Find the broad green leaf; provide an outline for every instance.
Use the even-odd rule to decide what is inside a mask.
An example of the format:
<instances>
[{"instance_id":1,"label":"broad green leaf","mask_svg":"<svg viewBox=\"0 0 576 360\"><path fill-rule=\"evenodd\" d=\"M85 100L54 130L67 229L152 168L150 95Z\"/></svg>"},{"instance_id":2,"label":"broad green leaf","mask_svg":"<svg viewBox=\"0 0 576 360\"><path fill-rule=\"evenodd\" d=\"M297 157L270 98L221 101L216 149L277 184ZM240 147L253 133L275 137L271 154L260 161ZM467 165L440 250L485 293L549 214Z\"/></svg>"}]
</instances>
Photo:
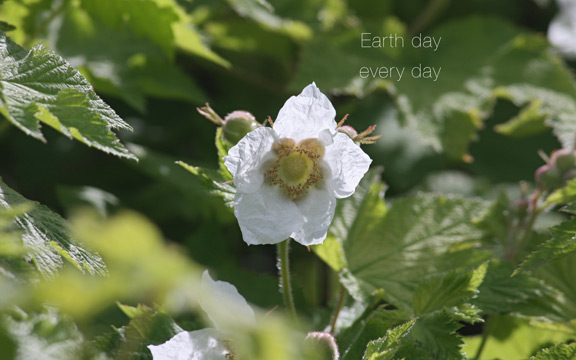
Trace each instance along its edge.
<instances>
[{"instance_id":1,"label":"broad green leaf","mask_svg":"<svg viewBox=\"0 0 576 360\"><path fill-rule=\"evenodd\" d=\"M558 260L572 253L576 252L576 218L572 218L572 219L550 228L551 238L547 241L539 246L536 250L527 256L526 258L514 272L513 275L517 274L524 271L536 269L546 263Z\"/></svg>"},{"instance_id":2,"label":"broad green leaf","mask_svg":"<svg viewBox=\"0 0 576 360\"><path fill-rule=\"evenodd\" d=\"M343 280L351 294L357 297L368 296L377 289L383 289L388 300L393 304L407 310L411 309L418 284L426 277L437 275L445 272L469 270L477 267L489 257L488 253L475 249L482 234L473 224L473 219L480 216L486 208L485 203L479 200L423 194L398 200L394 203L385 215L374 213L360 214L364 226L358 228L356 235L348 237L344 243L344 252L348 268L343 276Z\"/></svg>"},{"instance_id":3,"label":"broad green leaf","mask_svg":"<svg viewBox=\"0 0 576 360\"><path fill-rule=\"evenodd\" d=\"M47 308L39 313L26 313L20 310L16 310L8 314L4 314L0 320L0 327L4 327L7 334L12 340L15 345L14 357L7 356L10 352L2 346L2 359L11 360L44 359L49 360L76 360L83 357L84 338L73 321L67 316L60 314L55 308Z\"/></svg>"},{"instance_id":4,"label":"broad green leaf","mask_svg":"<svg viewBox=\"0 0 576 360\"><path fill-rule=\"evenodd\" d=\"M463 326L452 320L448 314L442 312L438 312L418 319L411 331L409 336L417 342L423 347L427 349L434 359L453 360L465 359L462 349L463 342L462 337L455 332Z\"/></svg>"},{"instance_id":5,"label":"broad green leaf","mask_svg":"<svg viewBox=\"0 0 576 360\"><path fill-rule=\"evenodd\" d=\"M410 331L416 320L412 320L386 331L386 336L370 342L367 347L366 352L364 355L363 360L393 360L397 352L401 345L401 341Z\"/></svg>"},{"instance_id":6,"label":"broad green leaf","mask_svg":"<svg viewBox=\"0 0 576 360\"><path fill-rule=\"evenodd\" d=\"M487 264L483 265L472 271L464 273L458 272L451 272L447 274L434 276L419 283L414 298L414 303L413 307L415 315L433 312L448 307L456 306L473 297L478 293L478 288L483 281L486 274Z\"/></svg>"},{"instance_id":7,"label":"broad green leaf","mask_svg":"<svg viewBox=\"0 0 576 360\"><path fill-rule=\"evenodd\" d=\"M0 207L11 210L23 205L32 203L32 207L28 210L14 218L14 226L22 232L21 236L26 252L25 258L34 262L40 272L46 276L53 276L66 260L83 272L102 275L106 273L106 267L102 259L97 253L84 249L80 243L72 236L68 228L68 223L60 216L43 205L31 202L10 188L0 179Z\"/></svg>"},{"instance_id":8,"label":"broad green leaf","mask_svg":"<svg viewBox=\"0 0 576 360\"><path fill-rule=\"evenodd\" d=\"M132 129L113 110L96 95L91 86L81 74L60 57L38 44L29 53L10 40L4 33L0 31L0 114L26 133L45 142L40 127L40 122L49 125L69 137L108 153L131 159L137 159L119 141L111 129Z\"/></svg>"},{"instance_id":9,"label":"broad green leaf","mask_svg":"<svg viewBox=\"0 0 576 360\"><path fill-rule=\"evenodd\" d=\"M385 187L380 180L380 175L383 169L374 169L364 176L354 194L347 198L339 200L335 211L335 215L329 230L329 235L326 241L321 245L312 246L313 251L336 271L342 270L346 265L343 252L342 244L349 239L359 235L364 229L366 225L370 224L370 219L382 216L386 213L386 206L382 198Z\"/></svg>"},{"instance_id":10,"label":"broad green leaf","mask_svg":"<svg viewBox=\"0 0 576 360\"><path fill-rule=\"evenodd\" d=\"M531 300L551 291L542 281L526 273L522 273L512 277L514 266L512 263L496 260L492 260L489 264L485 278L479 288L479 295L472 301L486 313L508 313L513 311L517 312L520 311L517 305Z\"/></svg>"},{"instance_id":11,"label":"broad green leaf","mask_svg":"<svg viewBox=\"0 0 576 360\"><path fill-rule=\"evenodd\" d=\"M559 344L543 350L539 352L534 356L529 359L532 360L571 360L576 358L576 343L572 343L568 344Z\"/></svg>"},{"instance_id":12,"label":"broad green leaf","mask_svg":"<svg viewBox=\"0 0 576 360\"><path fill-rule=\"evenodd\" d=\"M505 123L497 125L494 129L498 132L505 135L518 137L523 136L528 136L544 132L547 128L545 122L548 114L542 112L542 100L534 100L524 108L523 108L519 114Z\"/></svg>"}]
</instances>

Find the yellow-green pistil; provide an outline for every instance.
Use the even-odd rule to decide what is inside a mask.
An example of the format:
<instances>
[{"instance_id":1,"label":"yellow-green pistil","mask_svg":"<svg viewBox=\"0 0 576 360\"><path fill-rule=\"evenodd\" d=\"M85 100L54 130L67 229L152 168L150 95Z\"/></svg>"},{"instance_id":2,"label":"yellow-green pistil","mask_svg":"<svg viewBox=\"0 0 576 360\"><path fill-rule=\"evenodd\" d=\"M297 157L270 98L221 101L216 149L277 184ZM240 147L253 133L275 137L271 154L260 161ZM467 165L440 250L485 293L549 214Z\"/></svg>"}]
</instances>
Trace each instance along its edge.
<instances>
[{"instance_id":1,"label":"yellow-green pistil","mask_svg":"<svg viewBox=\"0 0 576 360\"><path fill-rule=\"evenodd\" d=\"M283 138L274 143L272 149L276 156L265 172L265 176L266 180L269 185L278 185L283 189L287 197L292 200L296 200L304 196L309 188L319 182L322 178L321 169L319 163L324 153L324 146L316 139L312 138L303 140L297 144L293 139L287 138Z\"/></svg>"}]
</instances>

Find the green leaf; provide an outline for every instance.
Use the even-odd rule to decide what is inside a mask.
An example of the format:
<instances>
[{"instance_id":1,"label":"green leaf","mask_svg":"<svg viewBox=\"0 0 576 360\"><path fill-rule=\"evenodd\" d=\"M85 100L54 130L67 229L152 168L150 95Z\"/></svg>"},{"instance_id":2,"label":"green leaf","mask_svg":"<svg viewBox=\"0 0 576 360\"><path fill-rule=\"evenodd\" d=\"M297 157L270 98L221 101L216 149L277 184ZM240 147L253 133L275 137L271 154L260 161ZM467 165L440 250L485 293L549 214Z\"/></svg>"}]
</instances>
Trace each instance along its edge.
<instances>
[{"instance_id":1,"label":"green leaf","mask_svg":"<svg viewBox=\"0 0 576 360\"><path fill-rule=\"evenodd\" d=\"M473 224L473 219L481 215L486 208L485 203L479 200L432 195L419 195L395 201L386 215L368 213L359 215L363 223L353 236L349 236L344 243L344 251L348 268L343 275L343 281L352 295L356 297L366 297L378 289L383 289L387 299L395 305L407 310L411 310L418 285L425 277L437 275L449 271L457 271L470 270L477 267L491 255L475 248L482 234Z\"/></svg>"},{"instance_id":2,"label":"green leaf","mask_svg":"<svg viewBox=\"0 0 576 360\"><path fill-rule=\"evenodd\" d=\"M196 102L206 101L202 91L189 76L185 73L164 54L158 46L128 30L124 31L109 27L82 8L71 8L64 16L55 44L57 51L64 56L74 61L74 65L82 69L90 81L100 92L119 97L141 112L145 112L145 95Z\"/></svg>"},{"instance_id":3,"label":"green leaf","mask_svg":"<svg viewBox=\"0 0 576 360\"><path fill-rule=\"evenodd\" d=\"M46 276L52 276L63 264L64 259L83 272L102 275L106 273L106 267L101 258L98 254L82 248L80 243L71 235L68 229L68 223L56 213L37 203L32 203L34 206L22 214L15 216L14 224L22 233L21 237L26 251L26 259L34 262L41 273ZM23 205L31 203L0 180L0 207L11 210Z\"/></svg>"},{"instance_id":4,"label":"green leaf","mask_svg":"<svg viewBox=\"0 0 576 360\"><path fill-rule=\"evenodd\" d=\"M556 205L567 204L576 201L576 179L570 181L563 187L554 191L546 198L544 206L549 207L547 206Z\"/></svg>"},{"instance_id":5,"label":"green leaf","mask_svg":"<svg viewBox=\"0 0 576 360\"><path fill-rule=\"evenodd\" d=\"M228 183L232 180L227 180L216 170L206 169L192 166L181 161L177 161L176 163L195 175L200 179L207 190L212 194L222 197L222 198L227 206L232 207L234 202L234 197L236 193L236 188L232 185Z\"/></svg>"},{"instance_id":6,"label":"green leaf","mask_svg":"<svg viewBox=\"0 0 576 360\"><path fill-rule=\"evenodd\" d=\"M487 264L483 265L472 271L464 273L456 272L451 272L447 274L435 276L425 280L418 284L418 287L414 296L414 303L413 307L415 315L433 312L448 307L456 306L473 297L478 293L478 288L482 282L486 274Z\"/></svg>"},{"instance_id":7,"label":"green leaf","mask_svg":"<svg viewBox=\"0 0 576 360\"><path fill-rule=\"evenodd\" d=\"M45 142L40 127L40 122L47 124L69 137L108 153L131 159L137 159L119 141L111 130L116 129L132 129L114 111L95 94L91 86L82 75L59 56L39 45L27 52L0 32L0 99L0 114L26 133Z\"/></svg>"},{"instance_id":8,"label":"green leaf","mask_svg":"<svg viewBox=\"0 0 576 360\"><path fill-rule=\"evenodd\" d=\"M543 132L547 129L546 124L547 114L542 112L542 100L534 100L522 109L518 116L514 117L505 123L495 126L495 130L500 133L505 135L518 137L535 135Z\"/></svg>"},{"instance_id":9,"label":"green leaf","mask_svg":"<svg viewBox=\"0 0 576 360\"><path fill-rule=\"evenodd\" d=\"M363 360L393 360L397 352L401 345L401 341L411 330L416 320L414 319L392 329L388 329L386 332L386 336L370 342L367 347L366 352L364 355Z\"/></svg>"},{"instance_id":10,"label":"green leaf","mask_svg":"<svg viewBox=\"0 0 576 360\"><path fill-rule=\"evenodd\" d=\"M462 326L451 319L447 313L439 312L438 313L420 318L418 320L412 329L409 336L430 352L434 359L455 360L465 359L465 355L463 355L462 348L463 342L461 336L455 332Z\"/></svg>"},{"instance_id":11,"label":"green leaf","mask_svg":"<svg viewBox=\"0 0 576 360\"><path fill-rule=\"evenodd\" d=\"M335 216L329 229L329 235L325 242L321 245L316 245L311 247L317 254L321 258L336 271L342 270L346 265L342 245L348 239L360 236L366 225L371 224L371 219L383 216L386 212L386 206L382 198L385 187L380 180L381 168L377 168L372 170L364 176L354 194L350 197L338 201L335 212Z\"/></svg>"},{"instance_id":12,"label":"green leaf","mask_svg":"<svg viewBox=\"0 0 576 360\"><path fill-rule=\"evenodd\" d=\"M119 31L121 31L128 27L137 35L145 37L163 49L165 53L171 56L174 50L174 36L171 25L179 19L171 1L144 0L132 1L128 1L104 0L100 1L82 0L82 7L109 26Z\"/></svg>"},{"instance_id":13,"label":"green leaf","mask_svg":"<svg viewBox=\"0 0 576 360\"><path fill-rule=\"evenodd\" d=\"M479 293L477 298L473 302L479 306L486 313L498 313L519 312L518 304L526 302L541 296L546 293L550 293L550 289L541 281L532 276L525 273L518 274L513 277L511 275L514 269L514 265L508 262L496 260L492 260L489 264L485 278L479 288Z\"/></svg>"},{"instance_id":14,"label":"green leaf","mask_svg":"<svg viewBox=\"0 0 576 360\"><path fill-rule=\"evenodd\" d=\"M533 252L526 257L526 258L514 272L513 275L526 271L535 269L549 262L558 260L572 253L576 252L576 218L572 218L572 219L550 228L551 236L549 240L542 244Z\"/></svg>"},{"instance_id":15,"label":"green leaf","mask_svg":"<svg viewBox=\"0 0 576 360\"><path fill-rule=\"evenodd\" d=\"M576 90L571 72L559 58L549 53L545 40L539 35L517 28L501 19L485 17L471 17L444 24L428 35L439 41L438 48L413 48L411 35L396 33L405 40L382 48L363 47L361 34L366 33L368 39L381 35L361 26L352 30L339 30L316 36L303 50L302 59L291 87L300 89L311 77L324 89L358 95L363 95L379 88L385 88L394 97L402 118L407 125L414 128L437 150L442 150L451 157L467 161L473 160L466 152L470 143L475 138L484 121L491 113L496 99L503 98L524 109L517 119L499 129L518 135L544 130L542 122L553 129L565 147L571 147L576 129L572 114L576 109ZM423 66L438 72L428 79L416 76ZM396 71L405 70L401 79ZM386 70L381 78L380 69Z\"/></svg>"}]
</instances>

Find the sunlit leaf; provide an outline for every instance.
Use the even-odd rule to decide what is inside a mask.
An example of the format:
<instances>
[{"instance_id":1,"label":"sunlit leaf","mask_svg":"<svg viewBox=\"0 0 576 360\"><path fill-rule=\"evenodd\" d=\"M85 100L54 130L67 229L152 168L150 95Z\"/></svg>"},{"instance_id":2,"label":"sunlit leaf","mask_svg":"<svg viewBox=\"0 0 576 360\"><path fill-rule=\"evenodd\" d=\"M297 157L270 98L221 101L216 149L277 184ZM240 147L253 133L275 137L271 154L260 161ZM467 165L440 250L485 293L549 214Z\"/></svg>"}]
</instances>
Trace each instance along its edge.
<instances>
[{"instance_id":1,"label":"sunlit leaf","mask_svg":"<svg viewBox=\"0 0 576 360\"><path fill-rule=\"evenodd\" d=\"M97 96L91 86L81 74L60 57L41 45L37 45L29 53L13 42L0 31L0 60L3 64L0 68L0 114L29 135L45 142L39 123L47 124L69 137L108 153L127 158L136 159L119 141L111 129L132 129L112 109Z\"/></svg>"},{"instance_id":2,"label":"sunlit leaf","mask_svg":"<svg viewBox=\"0 0 576 360\"><path fill-rule=\"evenodd\" d=\"M40 272L47 276L54 275L63 264L65 259L83 272L102 275L106 273L106 267L102 259L97 253L84 249L81 244L71 234L68 228L68 223L56 213L44 206L36 203L32 203L13 190L0 180L0 206L6 209L14 209L25 204L33 204L29 210L15 217L14 224L22 233L21 237L26 251L26 259L34 262Z\"/></svg>"}]
</instances>

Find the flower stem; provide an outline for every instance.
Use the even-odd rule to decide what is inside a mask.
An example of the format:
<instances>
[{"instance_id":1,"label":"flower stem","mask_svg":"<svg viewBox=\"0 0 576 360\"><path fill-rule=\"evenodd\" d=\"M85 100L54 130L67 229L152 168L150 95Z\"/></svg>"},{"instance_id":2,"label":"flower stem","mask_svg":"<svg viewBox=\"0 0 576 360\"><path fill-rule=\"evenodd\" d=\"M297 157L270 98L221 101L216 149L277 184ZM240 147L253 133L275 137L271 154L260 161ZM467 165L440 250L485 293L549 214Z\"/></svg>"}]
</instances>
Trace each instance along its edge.
<instances>
[{"instance_id":1,"label":"flower stem","mask_svg":"<svg viewBox=\"0 0 576 360\"><path fill-rule=\"evenodd\" d=\"M332 316L330 329L330 333L334 334L335 332L336 325L339 314L343 306L345 298L347 293L345 288L343 287L345 286L340 285L339 297L337 305Z\"/></svg>"},{"instance_id":2,"label":"flower stem","mask_svg":"<svg viewBox=\"0 0 576 360\"><path fill-rule=\"evenodd\" d=\"M481 342L479 346L476 354L474 358L474 360L480 360L481 356L486 344L491 331L493 320L492 321L492 316L488 316L483 331Z\"/></svg>"},{"instance_id":3,"label":"flower stem","mask_svg":"<svg viewBox=\"0 0 576 360\"><path fill-rule=\"evenodd\" d=\"M280 280L280 289L283 295L285 305L289 312L291 317L295 320L297 320L295 307L293 298L290 278L289 259L289 245L290 237L288 239L277 244L278 260L278 265Z\"/></svg>"}]
</instances>

